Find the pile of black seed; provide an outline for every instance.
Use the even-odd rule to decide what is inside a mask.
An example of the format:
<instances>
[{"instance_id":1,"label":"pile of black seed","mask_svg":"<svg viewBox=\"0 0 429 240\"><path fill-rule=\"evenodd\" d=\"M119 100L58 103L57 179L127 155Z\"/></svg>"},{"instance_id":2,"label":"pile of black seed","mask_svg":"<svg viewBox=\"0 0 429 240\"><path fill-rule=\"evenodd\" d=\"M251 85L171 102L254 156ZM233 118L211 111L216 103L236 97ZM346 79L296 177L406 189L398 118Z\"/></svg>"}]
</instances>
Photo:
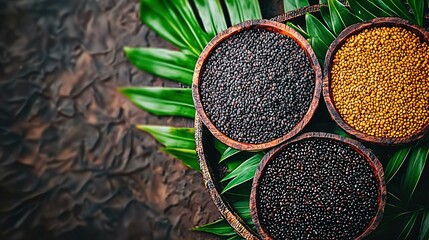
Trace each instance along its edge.
<instances>
[{"instance_id":1,"label":"pile of black seed","mask_svg":"<svg viewBox=\"0 0 429 240\"><path fill-rule=\"evenodd\" d=\"M304 52L294 40L281 34L262 29L248 29L240 32L230 37L217 45L209 56L202 70L200 92L202 105L209 118L218 129L230 138L240 142L251 143L262 143L271 141L282 136L291 130L303 117L307 111L311 102L314 89L314 73L310 61Z\"/></svg>"},{"instance_id":2,"label":"pile of black seed","mask_svg":"<svg viewBox=\"0 0 429 240\"><path fill-rule=\"evenodd\" d=\"M377 212L378 204L378 185L372 168L364 158L347 145L333 140L325 139L308 139L290 145L280 153L267 165L263 174L260 179L260 184L257 190L260 225L275 239L353 239L363 231Z\"/></svg>"}]
</instances>

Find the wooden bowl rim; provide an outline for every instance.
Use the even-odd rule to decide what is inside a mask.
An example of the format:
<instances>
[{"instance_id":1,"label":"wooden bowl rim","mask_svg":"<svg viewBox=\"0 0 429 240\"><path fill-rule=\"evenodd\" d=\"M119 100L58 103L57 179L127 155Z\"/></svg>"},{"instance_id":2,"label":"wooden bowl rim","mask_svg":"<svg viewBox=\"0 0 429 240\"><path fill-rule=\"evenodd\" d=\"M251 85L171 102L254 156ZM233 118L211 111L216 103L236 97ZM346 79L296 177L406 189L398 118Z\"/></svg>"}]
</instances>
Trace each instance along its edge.
<instances>
[{"instance_id":1,"label":"wooden bowl rim","mask_svg":"<svg viewBox=\"0 0 429 240\"><path fill-rule=\"evenodd\" d=\"M257 233L250 229L248 225L242 220L240 216L235 213L229 203L221 193L219 184L214 180L216 179L214 173L212 169L208 163L208 158L204 150L204 145L203 141L204 133L203 133L205 125L203 123L200 116L196 114L194 123L195 127L195 139L197 156L203 178L204 184L211 197L213 201L220 213L223 217L234 229L239 235L246 239L257 240L258 238Z\"/></svg>"},{"instance_id":2,"label":"wooden bowl rim","mask_svg":"<svg viewBox=\"0 0 429 240\"><path fill-rule=\"evenodd\" d=\"M377 212L363 231L353 239L360 239L371 233L380 223L383 215L386 202L386 198L387 192L384 177L384 173L382 165L375 155L358 141L340 136L335 134L320 132L308 132L286 142L268 152L263 158L258 166L253 180L250 201L250 206L251 216L259 234L261 235L263 239L273 239L263 227L259 221L257 203L257 190L259 186L259 179L264 173L265 168L270 161L280 152L293 143L300 142L298 141L314 138L321 138L334 140L340 142L349 146L359 154L364 157L370 165L376 177L378 186L378 208Z\"/></svg>"},{"instance_id":3,"label":"wooden bowl rim","mask_svg":"<svg viewBox=\"0 0 429 240\"><path fill-rule=\"evenodd\" d=\"M301 131L308 123L314 114L319 102L322 88L322 71L316 56L307 40L296 31L288 26L287 25L269 20L262 19L260 20L251 20L232 26L216 36L210 41L203 51L198 59L194 72L192 86L192 95L197 113L212 134L223 143L233 148L240 150L247 151L264 150L275 146L291 138ZM281 137L265 143L255 144L241 142L234 140L227 136L219 130L216 127L204 111L201 101L199 88L200 84L200 77L205 61L216 46L221 42L232 35L249 28L262 28L285 35L291 38L302 48L309 59L315 74L315 85L312 99L304 116L291 130Z\"/></svg>"},{"instance_id":4,"label":"wooden bowl rim","mask_svg":"<svg viewBox=\"0 0 429 240\"><path fill-rule=\"evenodd\" d=\"M396 145L409 143L422 138L429 129L429 121L419 130L418 130L412 135L404 137L395 138L377 137L366 134L357 130L352 127L343 119L335 106L330 85L331 81L331 70L333 58L338 50L350 36L355 35L363 31L363 30L375 27L401 27L416 34L420 39L422 41L429 43L429 33L425 29L413 24L406 20L394 17L383 17L355 24L344 29L329 47L328 51L325 57L324 67L323 90L323 97L332 119L345 131L352 136L369 143L381 145Z\"/></svg>"}]
</instances>

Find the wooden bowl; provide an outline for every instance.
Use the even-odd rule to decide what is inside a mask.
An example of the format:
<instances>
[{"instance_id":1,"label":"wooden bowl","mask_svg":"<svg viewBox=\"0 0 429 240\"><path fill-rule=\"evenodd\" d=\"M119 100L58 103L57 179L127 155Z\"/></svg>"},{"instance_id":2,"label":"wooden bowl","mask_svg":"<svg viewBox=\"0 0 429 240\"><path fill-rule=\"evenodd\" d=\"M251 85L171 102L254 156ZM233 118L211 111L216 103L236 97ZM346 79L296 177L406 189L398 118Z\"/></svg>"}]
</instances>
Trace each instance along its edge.
<instances>
[{"instance_id":1,"label":"wooden bowl","mask_svg":"<svg viewBox=\"0 0 429 240\"><path fill-rule=\"evenodd\" d=\"M340 142L349 146L359 154L365 158L372 168L378 184L378 208L377 212L367 226L355 239L360 239L366 236L376 228L380 222L382 218L386 201L386 186L385 184L383 168L380 162L372 152L357 141L337 135L328 133L313 132L309 132L291 140L273 149L264 156L258 167L253 180L252 189L250 199L250 207L252 219L256 226L258 232L263 239L273 239L262 226L259 220L257 188L259 187L259 182L260 178L264 172L265 168L270 161L276 157L276 155L293 143L306 139L329 139Z\"/></svg>"},{"instance_id":2,"label":"wooden bowl","mask_svg":"<svg viewBox=\"0 0 429 240\"><path fill-rule=\"evenodd\" d=\"M310 44L297 32L284 24L267 20L250 20L231 27L219 34L211 40L201 54L197 62L193 76L192 91L193 98L196 110L203 122L214 136L225 144L233 148L240 150L250 151L268 149L281 143L292 137L302 130L310 120L314 113L318 105L322 84L322 72L319 64L314 52L311 48ZM290 131L281 137L265 143L253 144L241 142L231 139L219 130L217 128L206 114L203 108L200 95L200 79L205 62L212 51L218 44L232 35L247 29L256 29L255 28L264 29L285 35L293 39L304 51L309 59L315 74L315 86L311 103L306 113L299 123L294 126L291 131Z\"/></svg>"},{"instance_id":3,"label":"wooden bowl","mask_svg":"<svg viewBox=\"0 0 429 240\"><path fill-rule=\"evenodd\" d=\"M394 138L377 137L366 134L355 129L346 123L335 106L335 103L333 99L331 88L331 72L333 59L336 53L351 35L355 35L363 31L363 30L375 27L400 27L415 33L423 41L429 43L429 33L424 29L412 24L406 20L392 17L388 17L386 18L378 18L365 22L352 25L343 30L340 34L330 46L326 55L324 65L323 96L332 119L344 130L349 134L363 141L375 144L385 145L404 144L420 139L425 135L429 128L429 122L414 134L410 136Z\"/></svg>"}]
</instances>

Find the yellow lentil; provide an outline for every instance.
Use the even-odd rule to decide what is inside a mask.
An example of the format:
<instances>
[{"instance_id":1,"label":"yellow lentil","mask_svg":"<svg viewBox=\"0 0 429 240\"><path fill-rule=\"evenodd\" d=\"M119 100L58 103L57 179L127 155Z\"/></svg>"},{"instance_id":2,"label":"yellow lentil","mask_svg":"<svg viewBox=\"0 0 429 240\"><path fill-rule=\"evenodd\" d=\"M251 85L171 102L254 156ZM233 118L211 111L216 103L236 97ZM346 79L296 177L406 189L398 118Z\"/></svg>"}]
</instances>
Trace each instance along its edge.
<instances>
[{"instance_id":1,"label":"yellow lentil","mask_svg":"<svg viewBox=\"0 0 429 240\"><path fill-rule=\"evenodd\" d=\"M418 36L411 31L398 27L377 27L362 31L358 34L350 36L335 54L332 65L331 74L331 85L334 104L344 121L355 129L370 136L395 138L411 136L429 122L429 48L427 43L421 42Z\"/></svg>"}]
</instances>

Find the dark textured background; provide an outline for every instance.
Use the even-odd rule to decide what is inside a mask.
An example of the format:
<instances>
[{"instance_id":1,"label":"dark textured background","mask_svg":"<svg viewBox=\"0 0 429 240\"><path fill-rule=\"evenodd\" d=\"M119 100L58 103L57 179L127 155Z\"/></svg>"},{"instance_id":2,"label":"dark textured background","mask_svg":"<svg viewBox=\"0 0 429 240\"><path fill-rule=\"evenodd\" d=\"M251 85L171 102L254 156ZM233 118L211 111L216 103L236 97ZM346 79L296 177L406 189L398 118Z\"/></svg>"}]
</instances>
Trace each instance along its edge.
<instances>
[{"instance_id":1,"label":"dark textured background","mask_svg":"<svg viewBox=\"0 0 429 240\"><path fill-rule=\"evenodd\" d=\"M190 120L154 117L136 108L115 90L120 86L153 86L172 85L136 69L123 57L122 46L173 47L141 24L138 18L138 0L0 0L0 239L206 239L210 237L190 230L193 226L217 219L219 215L203 185L201 175L188 169L178 161L159 152L159 146L150 136L135 129L134 124L157 124L181 126L193 126Z\"/></svg>"},{"instance_id":2,"label":"dark textured background","mask_svg":"<svg viewBox=\"0 0 429 240\"><path fill-rule=\"evenodd\" d=\"M115 90L120 86L179 86L136 70L124 57L122 50L123 46L142 46L174 49L171 45L141 24L138 18L138 0L0 0L0 240L51 239L105 240L116 239L211 239L215 237L189 230L194 226L210 222L220 217L207 192L204 188L200 174L187 168L178 161L161 153L158 144L148 135L135 129L135 124L150 124L192 127L192 121L179 118L158 118L136 108ZM260 0L264 18L269 18L282 13L282 0ZM317 0L309 1L314 5Z\"/></svg>"}]
</instances>

